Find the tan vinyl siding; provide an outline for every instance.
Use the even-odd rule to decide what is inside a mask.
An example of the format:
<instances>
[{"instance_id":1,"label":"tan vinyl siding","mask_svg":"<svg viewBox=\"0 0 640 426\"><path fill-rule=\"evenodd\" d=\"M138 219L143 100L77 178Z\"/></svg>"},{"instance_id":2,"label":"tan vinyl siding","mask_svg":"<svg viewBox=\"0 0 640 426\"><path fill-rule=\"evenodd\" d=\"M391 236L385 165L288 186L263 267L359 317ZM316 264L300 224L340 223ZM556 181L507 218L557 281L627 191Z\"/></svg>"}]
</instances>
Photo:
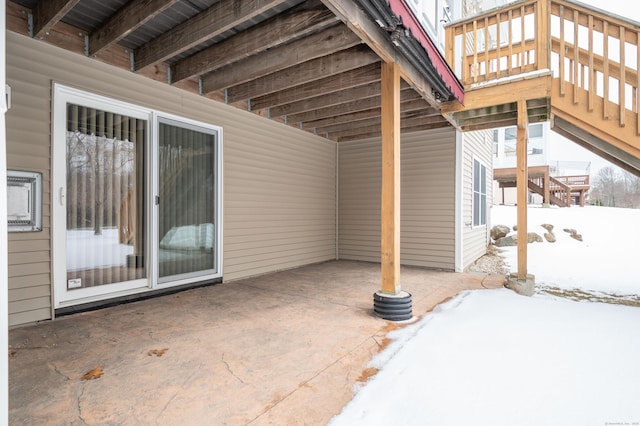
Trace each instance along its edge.
<instances>
[{"instance_id":1,"label":"tan vinyl siding","mask_svg":"<svg viewBox=\"0 0 640 426\"><path fill-rule=\"evenodd\" d=\"M464 270L480 257L486 253L486 249L489 242L488 231L490 224L490 210L493 198L492 171L492 131L475 131L463 134L463 162L462 166L463 180L463 267ZM487 169L487 226L473 227L473 162L474 158L478 159Z\"/></svg>"},{"instance_id":2,"label":"tan vinyl siding","mask_svg":"<svg viewBox=\"0 0 640 426\"><path fill-rule=\"evenodd\" d=\"M287 128L287 132L265 132L258 138L248 130L241 134L242 143L228 143L229 133L225 130L225 144L224 257L225 279L233 279L335 258L335 143L317 139L306 142L304 133Z\"/></svg>"},{"instance_id":3,"label":"tan vinyl siding","mask_svg":"<svg viewBox=\"0 0 640 426\"><path fill-rule=\"evenodd\" d=\"M338 144L339 159L338 224L339 228L338 235L339 258L346 259L380 262L380 204L381 182L381 147L379 139L370 139L365 141L345 142Z\"/></svg>"},{"instance_id":4,"label":"tan vinyl siding","mask_svg":"<svg viewBox=\"0 0 640 426\"><path fill-rule=\"evenodd\" d=\"M454 209L455 133L453 129L439 129L430 131L412 133L402 136L401 147L401 260L402 264L454 270ZM380 199L381 177L381 142L379 138L339 144L339 258L380 262Z\"/></svg>"},{"instance_id":5,"label":"tan vinyl siding","mask_svg":"<svg viewBox=\"0 0 640 426\"><path fill-rule=\"evenodd\" d=\"M335 258L335 230L336 152L335 143L218 102L168 86L8 31L7 36L7 80L12 89L12 108L7 114L7 144L8 168L43 172L43 232L13 234L9 235L9 293L10 325L46 319L51 317L51 205L51 103L52 81L123 101L223 127L224 169L224 279L229 280Z\"/></svg>"}]
</instances>

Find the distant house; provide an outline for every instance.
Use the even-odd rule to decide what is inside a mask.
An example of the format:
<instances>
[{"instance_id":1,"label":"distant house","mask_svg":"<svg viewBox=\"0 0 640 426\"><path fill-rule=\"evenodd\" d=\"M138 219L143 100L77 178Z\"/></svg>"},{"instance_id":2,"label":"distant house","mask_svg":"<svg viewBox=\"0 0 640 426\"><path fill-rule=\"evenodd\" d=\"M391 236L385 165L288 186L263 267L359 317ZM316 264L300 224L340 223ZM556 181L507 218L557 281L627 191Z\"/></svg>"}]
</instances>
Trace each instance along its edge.
<instances>
[{"instance_id":1,"label":"distant house","mask_svg":"<svg viewBox=\"0 0 640 426\"><path fill-rule=\"evenodd\" d=\"M530 183L529 188L529 204L539 204L548 203L563 206L574 204L584 205L589 188L590 162L576 161L560 161L554 158L553 148L549 142L550 132L549 122L529 124L528 129L528 161ZM494 204L516 204L516 183L515 179L516 157L516 127L512 126L493 130L493 139L494 195L493 200ZM549 200L545 200L545 181L549 187Z\"/></svg>"}]
</instances>

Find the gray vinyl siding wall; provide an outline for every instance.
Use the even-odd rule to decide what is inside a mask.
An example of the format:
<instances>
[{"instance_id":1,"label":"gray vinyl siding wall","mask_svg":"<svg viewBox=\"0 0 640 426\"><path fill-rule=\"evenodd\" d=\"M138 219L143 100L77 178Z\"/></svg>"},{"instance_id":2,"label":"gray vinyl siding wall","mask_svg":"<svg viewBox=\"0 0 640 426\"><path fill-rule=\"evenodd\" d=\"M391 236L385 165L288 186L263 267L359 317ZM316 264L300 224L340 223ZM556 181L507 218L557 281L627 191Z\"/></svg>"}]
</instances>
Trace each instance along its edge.
<instances>
[{"instance_id":1,"label":"gray vinyl siding wall","mask_svg":"<svg viewBox=\"0 0 640 426\"><path fill-rule=\"evenodd\" d=\"M401 264L453 270L455 261L455 131L451 128L404 134L401 139ZM360 141L342 142L338 145L339 157L339 216L338 220L339 236L339 258L376 262L380 262L380 202L381 180L381 138L375 138Z\"/></svg>"},{"instance_id":2,"label":"gray vinyl siding wall","mask_svg":"<svg viewBox=\"0 0 640 426\"><path fill-rule=\"evenodd\" d=\"M493 197L492 148L492 131L475 131L463 133L463 155L462 159L463 187L463 270L468 268L473 262L486 253L487 246L489 242L490 216ZM487 169L487 226L473 227L473 164L474 158L479 160Z\"/></svg>"},{"instance_id":3,"label":"gray vinyl siding wall","mask_svg":"<svg viewBox=\"0 0 640 426\"><path fill-rule=\"evenodd\" d=\"M173 114L223 127L224 171L224 239L223 264L225 281L336 258L335 230L336 206L336 143L321 138L208 99L136 75L8 31L7 36L7 81L12 89L12 107L7 114L7 155L8 169L43 172L43 232L9 234L9 324L14 325L51 318L51 166L51 104L52 82L58 82L69 86Z\"/></svg>"}]
</instances>

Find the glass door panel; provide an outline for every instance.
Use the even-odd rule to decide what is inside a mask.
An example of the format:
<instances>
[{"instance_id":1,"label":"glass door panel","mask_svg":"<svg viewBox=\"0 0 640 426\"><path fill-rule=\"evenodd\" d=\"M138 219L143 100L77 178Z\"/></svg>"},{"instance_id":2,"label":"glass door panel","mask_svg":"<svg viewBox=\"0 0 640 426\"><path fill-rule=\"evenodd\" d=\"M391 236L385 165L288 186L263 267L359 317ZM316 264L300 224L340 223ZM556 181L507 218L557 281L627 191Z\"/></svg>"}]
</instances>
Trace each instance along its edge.
<instances>
[{"instance_id":1,"label":"glass door panel","mask_svg":"<svg viewBox=\"0 0 640 426\"><path fill-rule=\"evenodd\" d=\"M146 235L143 219L145 215L144 155L147 127L147 120L74 104L67 103L66 135L66 244L67 290L69 291L135 280L147 277L144 264Z\"/></svg>"},{"instance_id":2,"label":"glass door panel","mask_svg":"<svg viewBox=\"0 0 640 426\"><path fill-rule=\"evenodd\" d=\"M158 270L159 282L163 282L186 278L196 277L215 272L217 268L216 261L216 172L215 153L217 133L213 130L205 129L160 118L158 130Z\"/></svg>"}]
</instances>

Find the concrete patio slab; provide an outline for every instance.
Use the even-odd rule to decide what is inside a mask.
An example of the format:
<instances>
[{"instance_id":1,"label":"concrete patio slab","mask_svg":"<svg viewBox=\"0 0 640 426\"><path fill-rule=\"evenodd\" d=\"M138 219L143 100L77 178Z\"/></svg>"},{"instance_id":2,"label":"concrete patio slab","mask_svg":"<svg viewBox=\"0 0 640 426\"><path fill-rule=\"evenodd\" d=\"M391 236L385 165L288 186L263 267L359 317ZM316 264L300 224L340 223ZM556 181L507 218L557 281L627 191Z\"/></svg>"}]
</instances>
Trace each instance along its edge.
<instances>
[{"instance_id":1,"label":"concrete patio slab","mask_svg":"<svg viewBox=\"0 0 640 426\"><path fill-rule=\"evenodd\" d=\"M380 265L363 262L334 261L222 284L80 314L10 330L9 415L11 424L170 425L178 424L203 425L324 424L353 397L353 385L360 381L367 363L386 343L386 333L395 326L373 315L372 295L379 287ZM499 279L406 267L401 272L403 289L413 293L414 315L419 316L463 290L497 286ZM102 377L83 381L82 376L96 367L102 368Z\"/></svg>"}]
</instances>

